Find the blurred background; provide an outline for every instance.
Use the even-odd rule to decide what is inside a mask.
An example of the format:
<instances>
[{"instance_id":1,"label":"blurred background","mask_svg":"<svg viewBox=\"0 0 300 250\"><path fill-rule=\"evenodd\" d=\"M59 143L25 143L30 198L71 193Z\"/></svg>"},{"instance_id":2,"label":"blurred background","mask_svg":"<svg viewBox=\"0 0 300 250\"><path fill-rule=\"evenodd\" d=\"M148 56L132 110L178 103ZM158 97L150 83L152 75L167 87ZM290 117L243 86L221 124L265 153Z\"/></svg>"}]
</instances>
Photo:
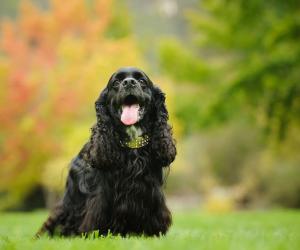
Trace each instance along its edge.
<instances>
[{"instance_id":1,"label":"blurred background","mask_svg":"<svg viewBox=\"0 0 300 250\"><path fill-rule=\"evenodd\" d=\"M166 193L171 207L181 209L193 207L210 211L224 212L239 209L263 209L283 207L300 208L300 2L293 0L280 1L236 0L78 0L67 1L51 0L0 0L0 210L29 210L52 207L63 191L69 163L89 137L91 127L95 121L94 102L114 71L122 66L132 65L141 68L166 92L169 112L177 141L178 155L171 169L166 186Z\"/></svg>"}]
</instances>

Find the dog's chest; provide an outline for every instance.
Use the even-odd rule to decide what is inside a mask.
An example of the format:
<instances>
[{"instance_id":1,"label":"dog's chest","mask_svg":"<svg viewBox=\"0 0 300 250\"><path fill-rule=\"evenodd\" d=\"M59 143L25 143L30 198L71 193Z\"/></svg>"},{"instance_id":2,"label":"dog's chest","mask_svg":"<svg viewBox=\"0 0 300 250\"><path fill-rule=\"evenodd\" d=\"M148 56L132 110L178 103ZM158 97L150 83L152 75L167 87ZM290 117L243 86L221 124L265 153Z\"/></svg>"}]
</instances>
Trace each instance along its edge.
<instances>
[{"instance_id":1,"label":"dog's chest","mask_svg":"<svg viewBox=\"0 0 300 250\"><path fill-rule=\"evenodd\" d=\"M146 211L149 211L159 202L158 199L160 192L160 188L159 183L157 179L151 170L150 162L145 159L140 157L136 158L134 157L128 160L127 165L123 166L123 168L118 171L114 177L113 192L113 214L118 218L123 218L125 222L130 218L135 218L138 216L142 216L142 212L147 213Z\"/></svg>"},{"instance_id":2,"label":"dog's chest","mask_svg":"<svg viewBox=\"0 0 300 250\"><path fill-rule=\"evenodd\" d=\"M125 195L128 197L138 195L148 196L146 195L151 191L157 181L152 169L148 154L145 152L138 150L131 150L125 159L124 163L117 166L116 170L112 176L113 188L116 196Z\"/></svg>"}]
</instances>

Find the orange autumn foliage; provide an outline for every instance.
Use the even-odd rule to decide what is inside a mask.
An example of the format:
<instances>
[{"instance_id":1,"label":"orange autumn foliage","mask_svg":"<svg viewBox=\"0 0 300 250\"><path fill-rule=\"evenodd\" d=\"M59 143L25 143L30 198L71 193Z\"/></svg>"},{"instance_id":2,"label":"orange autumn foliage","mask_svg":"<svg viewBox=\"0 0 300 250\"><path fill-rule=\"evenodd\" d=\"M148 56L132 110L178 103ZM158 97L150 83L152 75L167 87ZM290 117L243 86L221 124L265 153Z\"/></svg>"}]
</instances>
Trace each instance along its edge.
<instances>
[{"instance_id":1,"label":"orange autumn foliage","mask_svg":"<svg viewBox=\"0 0 300 250\"><path fill-rule=\"evenodd\" d=\"M62 136L69 133L70 129L77 126L86 128L80 137L87 139L89 133L88 129L94 120L94 101L106 83L110 74L120 66L129 65L143 65L133 40L128 34L121 37L111 37L106 34L112 29L119 29L116 25L112 24L116 14L113 10L114 1L100 0L91 1L89 6L85 0L64 1L52 0L48 9L42 10L27 1L21 3L19 15L15 21L5 21L1 22L0 51L0 178L0 199L2 208L13 205L22 200L31 189L38 185L45 167L54 158L66 154L66 146ZM74 155L81 145L67 147Z\"/></svg>"}]
</instances>

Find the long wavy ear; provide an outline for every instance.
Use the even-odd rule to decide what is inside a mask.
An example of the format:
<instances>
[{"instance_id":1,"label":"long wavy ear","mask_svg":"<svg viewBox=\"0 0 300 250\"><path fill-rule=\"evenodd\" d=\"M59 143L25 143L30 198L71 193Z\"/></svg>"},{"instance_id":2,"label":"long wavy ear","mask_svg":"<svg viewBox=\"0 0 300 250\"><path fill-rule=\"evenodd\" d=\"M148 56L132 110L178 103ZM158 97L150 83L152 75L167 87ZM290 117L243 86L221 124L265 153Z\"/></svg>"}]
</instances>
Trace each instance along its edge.
<instances>
[{"instance_id":1,"label":"long wavy ear","mask_svg":"<svg viewBox=\"0 0 300 250\"><path fill-rule=\"evenodd\" d=\"M166 122L167 121L169 117L165 102L165 95L161 90L159 87L155 86L153 88L153 98L154 102L153 103L154 107L153 108L155 112L156 119L154 120L158 120L162 122Z\"/></svg>"},{"instance_id":2,"label":"long wavy ear","mask_svg":"<svg viewBox=\"0 0 300 250\"><path fill-rule=\"evenodd\" d=\"M96 100L95 105L96 114L97 118L97 122L104 122L104 123L109 120L108 112L106 107L106 103L107 99L108 90L106 87L101 93L98 99Z\"/></svg>"},{"instance_id":3,"label":"long wavy ear","mask_svg":"<svg viewBox=\"0 0 300 250\"><path fill-rule=\"evenodd\" d=\"M163 167L169 166L171 162L175 159L176 153L175 141L172 136L172 130L171 126L169 126L167 122L169 118L165 103L165 95L158 87L154 87L153 94L154 116L154 124L151 143L152 147L152 155L155 160Z\"/></svg>"}]
</instances>

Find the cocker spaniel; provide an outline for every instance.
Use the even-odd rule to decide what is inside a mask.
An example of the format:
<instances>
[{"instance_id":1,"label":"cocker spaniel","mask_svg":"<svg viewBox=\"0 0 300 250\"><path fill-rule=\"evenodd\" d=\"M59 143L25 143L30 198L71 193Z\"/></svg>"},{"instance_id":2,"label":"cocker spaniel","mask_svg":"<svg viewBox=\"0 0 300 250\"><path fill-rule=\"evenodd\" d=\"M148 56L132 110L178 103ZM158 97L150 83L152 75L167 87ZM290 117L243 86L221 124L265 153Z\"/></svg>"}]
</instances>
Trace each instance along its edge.
<instances>
[{"instance_id":1,"label":"cocker spaniel","mask_svg":"<svg viewBox=\"0 0 300 250\"><path fill-rule=\"evenodd\" d=\"M67 236L84 234L98 230L100 235L105 235L109 232L114 235L137 235L156 236L166 233L172 221L171 214L166 205L162 187L164 181L163 168L168 167L175 158L176 150L171 128L168 124L168 114L165 104L165 94L156 86L152 82L144 72L134 67L125 67L120 69L112 75L106 87L102 92L95 104L97 119L97 123L91 128L92 133L90 138L76 157L71 162L64 195L61 201L52 212L37 234L39 236L46 232L51 236L55 234Z\"/></svg>"}]
</instances>

